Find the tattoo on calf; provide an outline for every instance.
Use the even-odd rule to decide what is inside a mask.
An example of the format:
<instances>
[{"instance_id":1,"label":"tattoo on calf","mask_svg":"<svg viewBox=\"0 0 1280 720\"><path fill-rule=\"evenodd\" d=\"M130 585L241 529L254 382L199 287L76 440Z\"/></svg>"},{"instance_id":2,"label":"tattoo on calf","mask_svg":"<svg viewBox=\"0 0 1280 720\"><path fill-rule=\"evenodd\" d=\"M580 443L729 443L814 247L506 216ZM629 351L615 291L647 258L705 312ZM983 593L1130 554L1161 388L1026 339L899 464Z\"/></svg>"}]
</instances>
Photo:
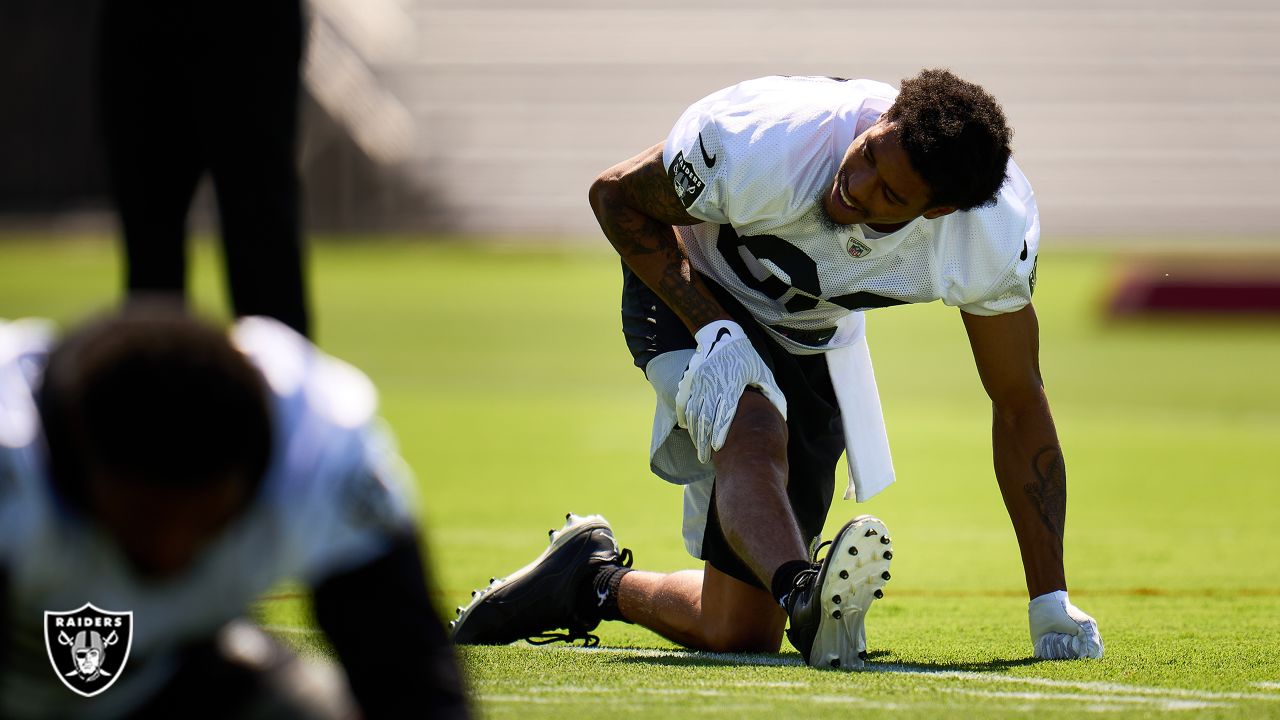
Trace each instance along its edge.
<instances>
[{"instance_id":1,"label":"tattoo on calf","mask_svg":"<svg viewBox=\"0 0 1280 720\"><path fill-rule=\"evenodd\" d=\"M1052 445L1044 447L1037 451L1032 460L1032 470L1036 478L1035 482L1024 484L1024 491L1034 502L1044 526L1062 542L1064 534L1066 500L1065 461L1058 446Z\"/></svg>"}]
</instances>

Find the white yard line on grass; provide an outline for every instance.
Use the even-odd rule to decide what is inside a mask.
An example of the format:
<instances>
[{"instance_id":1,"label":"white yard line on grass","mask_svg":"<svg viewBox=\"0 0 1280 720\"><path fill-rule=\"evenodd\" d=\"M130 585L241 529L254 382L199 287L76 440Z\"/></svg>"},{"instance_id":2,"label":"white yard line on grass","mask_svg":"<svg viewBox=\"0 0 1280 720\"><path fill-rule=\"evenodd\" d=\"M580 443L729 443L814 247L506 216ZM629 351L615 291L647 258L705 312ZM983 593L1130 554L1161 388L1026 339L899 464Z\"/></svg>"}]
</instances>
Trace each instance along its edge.
<instances>
[{"instance_id":1,"label":"white yard line on grass","mask_svg":"<svg viewBox=\"0 0 1280 720\"><path fill-rule=\"evenodd\" d=\"M1130 685L1106 682L1060 680L971 671L945 670L912 665L871 663L867 671L889 673L934 680L953 680L991 684L1016 684L1083 691L1090 694L971 690L963 688L942 688L943 691L982 697L1017 699L1033 701L1068 701L1097 703L1091 710L1105 711L1117 709L1117 705L1152 705L1167 711L1191 710L1231 706L1224 701L1237 700L1280 701L1280 694L1261 692L1222 692L1177 688ZM719 653L641 648L568 647L545 649L551 652L604 653L644 658L705 661L723 664L774 667L804 667L800 657L762 654ZM281 634L317 635L319 630L282 625L263 625L265 631ZM804 683L739 681L730 684L734 687L801 687ZM869 704L866 700L849 696L816 696L809 699L819 702ZM606 689L559 686L550 689L557 692L594 694ZM672 692L712 696L724 695L724 691L690 688ZM1257 682L1252 685L1262 690L1280 691L1280 682ZM669 692L662 688L634 689L630 691L658 695ZM505 696L485 695L486 700L505 701ZM893 703L872 703L887 707Z\"/></svg>"},{"instance_id":2,"label":"white yard line on grass","mask_svg":"<svg viewBox=\"0 0 1280 720\"><path fill-rule=\"evenodd\" d=\"M735 681L722 684L731 687L750 687L773 688L806 688L810 687L809 683L785 681Z\"/></svg>"},{"instance_id":3,"label":"white yard line on grass","mask_svg":"<svg viewBox=\"0 0 1280 720\"><path fill-rule=\"evenodd\" d=\"M1196 710L1217 707L1232 707L1229 703L1089 694L985 691L960 688L940 688L945 692L992 699L1026 700L1040 703L1061 701L1091 703L1090 709L1103 712L1130 709L1135 705L1151 706L1160 710ZM537 703L567 702L566 696L583 695L611 698L618 696L618 688L612 687L555 684L526 687L521 696L504 693L490 694L481 690L480 697L487 701L512 701L521 697ZM823 695L804 695L805 702L895 710L923 708L923 704L911 702L878 701L855 695ZM679 686L681 687L631 687L625 692L633 696L657 696L734 698L738 694L723 690ZM734 683L739 687L767 688L771 683ZM487 685L502 686L500 682L478 683L480 689Z\"/></svg>"},{"instance_id":4,"label":"white yard line on grass","mask_svg":"<svg viewBox=\"0 0 1280 720\"><path fill-rule=\"evenodd\" d=\"M942 670L918 666L873 663L868 666L868 672L885 672L932 679L951 679L991 684L1006 683L1072 689L1119 695L1133 695L1182 698L1213 701L1222 700L1280 700L1280 695L1261 693L1223 692L1130 685L1105 682L1059 680L970 671ZM675 650L607 648L557 648L552 651L569 652L591 652L614 653L653 658L681 658L731 664L766 666L802 666L803 662L796 656L781 656L729 653L711 653Z\"/></svg>"},{"instance_id":5,"label":"white yard line on grass","mask_svg":"<svg viewBox=\"0 0 1280 720\"><path fill-rule=\"evenodd\" d=\"M889 672L918 677L969 680L977 682L1023 684L1046 687L1062 688L1127 695L1168 696L1201 700L1280 700L1280 696L1258 693L1224 692L1150 686L1141 686L1092 681L1073 681L968 671L937 670L908 665L885 665L870 668L876 672Z\"/></svg>"},{"instance_id":6,"label":"white yard line on grass","mask_svg":"<svg viewBox=\"0 0 1280 720\"><path fill-rule=\"evenodd\" d=\"M556 684L531 686L523 689L524 695L491 694L481 691L480 696L485 700L508 697L535 697L537 702L549 702L547 696L590 695L606 699L619 697L619 689L615 687L587 686ZM680 686L676 687L627 687L625 695L674 696L681 697L690 696L726 698L740 697L739 693L721 690ZM804 701L828 704L849 704L864 708L897 709L911 708L918 709L932 704L888 702L871 700L853 695L804 695ZM762 682L737 682L725 686L749 688L775 688L778 683ZM502 686L506 684L496 681L474 683L481 688L487 685ZM724 708L723 703L718 703L717 707ZM784 683L789 688L792 683Z\"/></svg>"},{"instance_id":7,"label":"white yard line on grass","mask_svg":"<svg viewBox=\"0 0 1280 720\"><path fill-rule=\"evenodd\" d=\"M1231 703L1208 701L1130 696L1107 694L1051 693L976 690L964 688L938 688L943 692L986 698L1017 699L1036 701L1046 701L1089 702L1105 704L1152 705L1164 710L1197 710L1218 707L1232 707Z\"/></svg>"},{"instance_id":8,"label":"white yard line on grass","mask_svg":"<svg viewBox=\"0 0 1280 720\"><path fill-rule=\"evenodd\" d=\"M484 694L483 699L488 702L505 703L530 704L560 704L569 702L569 698L543 697L533 697L522 694L518 695L514 694Z\"/></svg>"}]
</instances>

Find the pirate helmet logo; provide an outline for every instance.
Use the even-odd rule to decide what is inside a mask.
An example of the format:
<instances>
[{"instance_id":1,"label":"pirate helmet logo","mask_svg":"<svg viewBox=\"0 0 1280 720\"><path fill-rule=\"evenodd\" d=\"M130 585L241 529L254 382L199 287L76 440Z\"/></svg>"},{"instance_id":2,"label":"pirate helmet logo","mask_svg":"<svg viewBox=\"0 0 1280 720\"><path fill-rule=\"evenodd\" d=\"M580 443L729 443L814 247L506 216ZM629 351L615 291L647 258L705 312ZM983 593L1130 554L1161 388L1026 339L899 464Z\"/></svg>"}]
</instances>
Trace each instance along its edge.
<instances>
[{"instance_id":1,"label":"pirate helmet logo","mask_svg":"<svg viewBox=\"0 0 1280 720\"><path fill-rule=\"evenodd\" d=\"M47 652L56 674L69 689L86 697L98 695L110 687L118 678L128 658L132 637L132 612L119 612L105 611L87 603L77 610L61 612L46 611L44 628Z\"/></svg>"}]
</instances>

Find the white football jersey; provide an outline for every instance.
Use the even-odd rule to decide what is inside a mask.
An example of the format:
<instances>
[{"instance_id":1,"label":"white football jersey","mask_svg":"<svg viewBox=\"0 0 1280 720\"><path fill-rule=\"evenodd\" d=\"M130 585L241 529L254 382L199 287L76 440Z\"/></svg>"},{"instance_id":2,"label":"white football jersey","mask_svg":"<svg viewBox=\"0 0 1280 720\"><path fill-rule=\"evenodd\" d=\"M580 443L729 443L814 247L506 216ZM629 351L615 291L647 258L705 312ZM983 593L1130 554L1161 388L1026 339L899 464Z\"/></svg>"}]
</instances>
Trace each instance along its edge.
<instances>
[{"instance_id":1,"label":"white football jersey","mask_svg":"<svg viewBox=\"0 0 1280 720\"><path fill-rule=\"evenodd\" d=\"M990 315L1016 311L1029 303L1034 284L1040 225L1032 188L1012 159L996 205L928 220L921 217L887 235L861 225L837 226L826 216L819 198L829 191L847 147L891 106L898 91L887 84L866 80L771 76L745 82L712 94L687 108L664 143L663 162L687 212L705 223L675 228L689 252L692 266L730 291L789 351L806 354L848 345L857 338L849 313L877 307L939 300L973 314Z\"/></svg>"},{"instance_id":2,"label":"white football jersey","mask_svg":"<svg viewBox=\"0 0 1280 720\"><path fill-rule=\"evenodd\" d=\"M173 653L183 642L209 637L226 622L243 614L257 597L285 578L312 582L372 560L389 548L392 537L412 527L409 473L376 417L376 392L361 372L323 353L284 325L261 317L238 322L231 335L236 344L264 374L270 388L274 444L267 474L252 505L208 546L192 567L171 580L147 585L134 576L117 548L83 517L69 509L50 488L41 424L33 399L53 337L47 325L31 321L0 323L0 566L9 573L9 617L0 618L8 627L13 647L0 673L0 718L118 716L152 696L174 670ZM88 602L106 611L133 611L133 633L128 660L113 686L87 701L61 684L47 655L43 633L44 613L75 610Z\"/></svg>"}]
</instances>

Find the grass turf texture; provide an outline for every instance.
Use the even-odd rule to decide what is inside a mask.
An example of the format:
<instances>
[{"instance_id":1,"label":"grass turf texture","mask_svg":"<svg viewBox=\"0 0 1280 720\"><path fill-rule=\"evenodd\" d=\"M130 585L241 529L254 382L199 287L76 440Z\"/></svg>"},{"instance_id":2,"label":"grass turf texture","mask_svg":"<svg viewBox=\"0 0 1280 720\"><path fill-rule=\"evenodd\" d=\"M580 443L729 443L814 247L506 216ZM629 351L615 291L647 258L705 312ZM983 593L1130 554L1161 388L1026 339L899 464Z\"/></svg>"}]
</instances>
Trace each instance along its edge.
<instances>
[{"instance_id":1,"label":"grass turf texture","mask_svg":"<svg viewBox=\"0 0 1280 720\"><path fill-rule=\"evenodd\" d=\"M864 511L884 517L895 539L894 578L867 621L874 671L850 674L808 670L788 645L780 655L739 657L688 653L637 627L613 623L600 627L603 649L467 648L462 653L482 715L536 718L603 712L621 716L834 716L867 709L909 717L1104 713L1126 717L1180 712L1219 717L1280 716L1280 486L1280 372L1280 327L1273 321L1107 322L1099 312L1111 277L1111 257L1053 254L1042 257L1036 303L1041 323L1041 363L1067 458L1070 493L1066 556L1073 600L1099 620L1108 649L1102 661L1052 663L1029 660L1025 595L1016 547L990 468L989 406L975 373L956 310L936 304L871 312L868 330L900 481L866 506L836 500L827 530ZM317 335L323 347L366 371L381 389L383 410L416 472L440 607L449 609L494 575L506 574L537 554L566 511L604 513L643 569L670 570L693 566L679 540L680 493L646 472L652 393L626 352L618 329L618 261L605 251L481 249L453 243L317 242L310 257ZM50 316L65 324L115 300L120 269L113 246L100 240L10 238L0 243L0 317ZM323 641L310 632L305 600L287 587L259 604L258 615L305 650L325 651ZM218 263L210 246L199 245L193 278L197 306L225 318Z\"/></svg>"}]
</instances>

